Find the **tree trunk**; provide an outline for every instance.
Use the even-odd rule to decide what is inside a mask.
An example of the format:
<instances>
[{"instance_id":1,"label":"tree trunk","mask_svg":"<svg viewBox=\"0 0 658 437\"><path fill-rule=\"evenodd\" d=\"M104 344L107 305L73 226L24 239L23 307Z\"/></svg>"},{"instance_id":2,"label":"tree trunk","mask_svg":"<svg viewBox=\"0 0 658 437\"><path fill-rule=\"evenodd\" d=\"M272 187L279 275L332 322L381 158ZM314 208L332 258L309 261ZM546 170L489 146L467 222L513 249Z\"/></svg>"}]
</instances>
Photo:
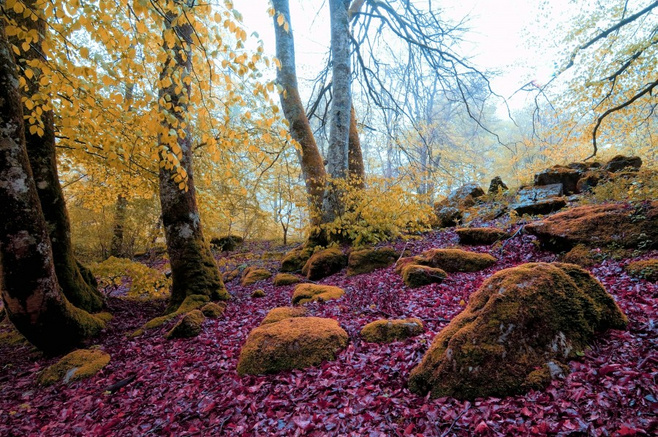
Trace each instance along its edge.
<instances>
[{"instance_id":1,"label":"tree trunk","mask_svg":"<svg viewBox=\"0 0 658 437\"><path fill-rule=\"evenodd\" d=\"M0 289L8 317L20 333L38 348L49 353L62 352L78 344L86 337L98 334L104 326L103 322L85 311L75 307L69 302L61 291L55 268L47 224L44 218L25 147L25 132L22 107L15 62L5 31L5 21L0 18L0 126L0 206Z\"/></svg>"},{"instance_id":2,"label":"tree trunk","mask_svg":"<svg viewBox=\"0 0 658 437\"><path fill-rule=\"evenodd\" d=\"M329 223L342 213L343 208L340 190L333 181L346 180L348 176L349 160L349 144L351 112L351 76L350 53L349 22L348 14L349 0L330 0L331 33L332 75L333 96L330 114L330 135L327 156L327 170L332 182L327 188L323 205L323 223Z\"/></svg>"},{"instance_id":3,"label":"tree trunk","mask_svg":"<svg viewBox=\"0 0 658 437\"><path fill-rule=\"evenodd\" d=\"M174 311L188 295L206 295L212 300L228 300L230 297L224 285L218 268L207 243L204 239L196 201L192 167L192 151L191 134L187 120L190 89L189 81L183 80L191 75L192 67L191 58L192 28L188 23L173 26L176 37L175 46L169 50L163 42L168 54L160 79L169 79L172 84L159 90L160 109L163 114L168 112L168 117L164 117L162 132L167 133L171 131L179 132L176 138L165 138L161 132L159 136L160 148L166 150L168 155L160 157L166 164L168 156L178 156L179 164L187 179L184 189L175 178L182 173L172 166L161 167L159 174L160 197L163 222L172 275L172 291L168 311ZM171 31L171 23L177 16L170 12L165 19L166 32ZM181 149L176 153L175 147Z\"/></svg>"},{"instance_id":4,"label":"tree trunk","mask_svg":"<svg viewBox=\"0 0 658 437\"><path fill-rule=\"evenodd\" d=\"M275 11L274 20L276 43L276 56L282 66L277 71L277 81L284 88L280 95L280 99L284 115L289 123L291 137L298 142L301 149L300 164L304 176L307 193L310 199L311 209L311 225L316 226L320 224L320 213L322 206L326 176L323 160L321 156L299 94L296 71L295 59L294 39L291 26L286 33L284 26L279 26L277 20L280 13L290 27L291 23L288 0L273 0L272 3Z\"/></svg>"},{"instance_id":5,"label":"tree trunk","mask_svg":"<svg viewBox=\"0 0 658 437\"><path fill-rule=\"evenodd\" d=\"M111 242L110 255L114 257L125 257L124 242L124 232L127 204L127 198L120 193L117 198L114 220L113 233L112 241Z\"/></svg>"},{"instance_id":6,"label":"tree trunk","mask_svg":"<svg viewBox=\"0 0 658 437\"><path fill-rule=\"evenodd\" d=\"M349 143L348 164L349 174L352 185L358 188L363 189L365 185L365 171L361 146L357 126L357 121L353 105L351 106L351 113L349 135Z\"/></svg>"},{"instance_id":7,"label":"tree trunk","mask_svg":"<svg viewBox=\"0 0 658 437\"><path fill-rule=\"evenodd\" d=\"M57 170L55 144L54 114L52 110L45 110L39 115L36 110L40 103L34 102L38 104L31 110L24 106L23 110L26 115L31 114L37 121L33 126L39 125L43 130L42 132L30 131L30 126L26 125L25 137L28 156L45 220L48 226L58 281L66 297L73 305L91 312L99 311L104 305L103 295L98 291L96 281L90 271L76 260L72 249L70 223ZM29 51L21 54L20 59L23 69L28 68L34 73L32 77L23 76L28 86L24 96L30 99L40 92L40 72L38 68L28 66L31 61L44 61L41 46L46 34L46 23L41 17L36 21L10 10L10 14L20 27L28 31L36 31L40 38L31 42ZM40 9L35 0L27 0L22 3L39 15ZM21 47L21 41L15 40L14 45Z\"/></svg>"}]
</instances>

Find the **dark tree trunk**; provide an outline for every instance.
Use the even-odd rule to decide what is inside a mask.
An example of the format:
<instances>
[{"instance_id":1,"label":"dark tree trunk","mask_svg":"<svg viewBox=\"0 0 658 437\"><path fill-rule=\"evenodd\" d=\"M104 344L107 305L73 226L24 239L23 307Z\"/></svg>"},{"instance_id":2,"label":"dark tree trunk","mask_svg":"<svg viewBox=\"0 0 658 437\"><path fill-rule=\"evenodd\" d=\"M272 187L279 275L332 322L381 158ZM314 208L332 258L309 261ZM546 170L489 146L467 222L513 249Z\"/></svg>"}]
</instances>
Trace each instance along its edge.
<instances>
[{"instance_id":1,"label":"dark tree trunk","mask_svg":"<svg viewBox=\"0 0 658 437\"><path fill-rule=\"evenodd\" d=\"M113 234L110 251L110 255L114 257L125 257L124 242L124 230L126 217L127 201L126 197L120 194L118 194L114 219Z\"/></svg>"},{"instance_id":2,"label":"dark tree trunk","mask_svg":"<svg viewBox=\"0 0 658 437\"><path fill-rule=\"evenodd\" d=\"M27 114L31 113L39 122L44 132L30 132L30 126L26 125L25 138L28 156L42 209L48 228L51 242L58 282L67 298L72 304L87 311L94 312L101 310L104 304L103 297L97 288L96 280L90 272L76 260L72 249L70 223L58 174L56 161L54 119L53 110L43 111L40 116L36 113L23 106L23 111ZM42 60L42 41L46 33L46 22L40 18L36 21L19 14L12 14L12 18L27 31L34 30L40 35L40 40L31 42L31 48L20 56L20 62L25 65L33 60ZM25 96L30 98L40 91L40 73L36 67L29 67L34 74L31 78L24 75L28 88ZM22 3L38 14L39 10L35 0L27 0Z\"/></svg>"},{"instance_id":3,"label":"dark tree trunk","mask_svg":"<svg viewBox=\"0 0 658 437\"><path fill-rule=\"evenodd\" d=\"M0 19L0 127L0 218L0 288L7 315L19 332L38 348L49 353L63 352L78 344L85 338L99 333L103 327L103 322L85 311L72 306L61 291L56 273L47 225L42 212L36 186L29 163L25 146L25 132L22 107L15 62L5 31L5 21Z\"/></svg>"},{"instance_id":4,"label":"dark tree trunk","mask_svg":"<svg viewBox=\"0 0 658 437\"><path fill-rule=\"evenodd\" d=\"M357 121L353 105L351 108L351 113L349 135L349 149L348 160L349 158L348 166L350 179L353 185L359 188L364 188L365 184L365 171L361 146L357 126Z\"/></svg>"},{"instance_id":5,"label":"dark tree trunk","mask_svg":"<svg viewBox=\"0 0 658 437\"><path fill-rule=\"evenodd\" d=\"M160 102L168 101L170 110L165 107L160 108L163 113L169 112L169 117L165 117L163 132L177 131L181 130L185 132L184 136L180 135L172 141L180 148L180 153L176 154L172 148L173 144L160 137L160 146L166 148L169 154L179 155L179 164L187 176L186 186L183 190L175 179L177 174L175 170L161 167L159 175L160 197L163 223L172 273L172 291L168 312L177 309L186 297L192 295L206 295L212 300L226 300L230 297L224 285L218 268L207 243L204 239L196 201L192 167L192 151L191 134L190 129L181 125L187 121L188 102L190 95L190 86L183 79L191 75L192 66L191 61L192 27L188 24L173 26L178 41L173 49L167 49L169 56L163 67L161 79L169 78L173 84L160 90ZM167 30L171 29L171 22L177 17L170 12L165 20ZM176 119L175 125L169 120Z\"/></svg>"}]
</instances>

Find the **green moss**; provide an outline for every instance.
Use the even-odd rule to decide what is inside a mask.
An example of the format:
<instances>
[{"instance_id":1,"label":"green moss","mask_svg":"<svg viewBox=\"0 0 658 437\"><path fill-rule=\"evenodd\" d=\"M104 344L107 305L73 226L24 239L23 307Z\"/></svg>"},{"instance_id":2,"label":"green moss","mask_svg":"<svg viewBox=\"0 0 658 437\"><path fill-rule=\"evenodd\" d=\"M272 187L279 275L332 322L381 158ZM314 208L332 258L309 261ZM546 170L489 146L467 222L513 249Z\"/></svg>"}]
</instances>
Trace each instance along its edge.
<instances>
[{"instance_id":1,"label":"green moss","mask_svg":"<svg viewBox=\"0 0 658 437\"><path fill-rule=\"evenodd\" d=\"M303 307L278 307L269 311L261 323L261 325L277 322L284 319L298 317L304 317L307 313L307 309Z\"/></svg>"},{"instance_id":2,"label":"green moss","mask_svg":"<svg viewBox=\"0 0 658 437\"><path fill-rule=\"evenodd\" d=\"M282 286L294 284L298 283L302 281L301 278L298 277L294 275L285 273L281 273L276 275L273 281L274 285L277 286Z\"/></svg>"},{"instance_id":3,"label":"green moss","mask_svg":"<svg viewBox=\"0 0 658 437\"><path fill-rule=\"evenodd\" d=\"M295 287L292 299L292 304L302 304L314 301L320 301L320 302L337 299L344 295L344 290L338 287L325 285L307 284L300 284Z\"/></svg>"},{"instance_id":4,"label":"green moss","mask_svg":"<svg viewBox=\"0 0 658 437\"><path fill-rule=\"evenodd\" d=\"M258 289L253 291L251 297L254 298L261 298L266 296L266 295L263 289Z\"/></svg>"},{"instance_id":5,"label":"green moss","mask_svg":"<svg viewBox=\"0 0 658 437\"><path fill-rule=\"evenodd\" d=\"M338 353L348 345L348 335L339 325L336 320L313 317L298 317L296 318L287 318L277 322L262 325L252 330L241 350L237 368L238 374L264 374L275 373L286 370L301 369L317 365L326 360L334 360Z\"/></svg>"},{"instance_id":6,"label":"green moss","mask_svg":"<svg viewBox=\"0 0 658 437\"><path fill-rule=\"evenodd\" d=\"M338 272L347 265L347 256L338 248L334 247L328 249L322 250L312 255L303 267L302 272L309 280L318 280L326 277Z\"/></svg>"},{"instance_id":7,"label":"green moss","mask_svg":"<svg viewBox=\"0 0 658 437\"><path fill-rule=\"evenodd\" d=\"M81 349L72 352L65 356L56 363L43 371L38 378L38 383L44 385L51 385L60 382L66 383L90 377L94 375L108 364L110 360L110 355L100 350L96 349L87 350Z\"/></svg>"},{"instance_id":8,"label":"green moss","mask_svg":"<svg viewBox=\"0 0 658 437\"><path fill-rule=\"evenodd\" d=\"M241 281L241 286L248 286L260 281L270 278L273 275L267 269L261 268L248 267L244 270Z\"/></svg>"},{"instance_id":9,"label":"green moss","mask_svg":"<svg viewBox=\"0 0 658 437\"><path fill-rule=\"evenodd\" d=\"M284 256L281 262L280 272L296 272L301 271L304 266L313 253L313 249L310 247L301 247L291 251Z\"/></svg>"},{"instance_id":10,"label":"green moss","mask_svg":"<svg viewBox=\"0 0 658 437\"><path fill-rule=\"evenodd\" d=\"M380 320L374 321L364 326L360 332L363 339L368 342L387 343L395 341L402 340L421 334L423 331L423 324L421 320L416 318L407 318L409 319L387 320Z\"/></svg>"},{"instance_id":11,"label":"green moss","mask_svg":"<svg viewBox=\"0 0 658 437\"><path fill-rule=\"evenodd\" d=\"M364 249L352 251L349 256L348 263L348 268L347 275L351 276L368 273L378 269L387 267L393 264L398 257L398 255L393 248L387 247L376 249Z\"/></svg>"},{"instance_id":12,"label":"green moss","mask_svg":"<svg viewBox=\"0 0 658 437\"><path fill-rule=\"evenodd\" d=\"M546 382L546 372L534 372L549 362L563 365L587 347L596 333L609 328L624 328L627 321L614 301L588 272L572 264L531 263L498 272L484 282L478 291L472 295L466 308L437 335L422 361L410 374L409 386L412 391L423 394L430 392L433 397L450 396L465 399L487 396L507 396L520 393Z\"/></svg>"},{"instance_id":13,"label":"green moss","mask_svg":"<svg viewBox=\"0 0 658 437\"><path fill-rule=\"evenodd\" d=\"M223 302L221 305L213 302L210 302L201 307L201 311L207 318L211 318L213 319L218 318L224 314L226 306Z\"/></svg>"},{"instance_id":14,"label":"green moss","mask_svg":"<svg viewBox=\"0 0 658 437\"><path fill-rule=\"evenodd\" d=\"M195 337L200 334L202 330L202 325L205 319L204 314L199 310L192 310L179 320L176 324L166 335L166 339L187 338Z\"/></svg>"},{"instance_id":15,"label":"green moss","mask_svg":"<svg viewBox=\"0 0 658 437\"><path fill-rule=\"evenodd\" d=\"M658 258L654 258L641 261L632 262L626 266L626 270L631 276L649 281L654 282L658 281Z\"/></svg>"},{"instance_id":16,"label":"green moss","mask_svg":"<svg viewBox=\"0 0 658 437\"><path fill-rule=\"evenodd\" d=\"M155 318L145 323L142 327L131 334L130 337L135 337L143 334L147 330L158 328L178 316L202 307L209 302L209 297L202 295L193 295L187 297L181 304L175 312L169 313Z\"/></svg>"},{"instance_id":17,"label":"green moss","mask_svg":"<svg viewBox=\"0 0 658 437\"><path fill-rule=\"evenodd\" d=\"M408 287L415 288L434 283L440 283L447 277L447 273L441 269L427 266L412 264L405 264L402 270L402 277L404 282Z\"/></svg>"}]
</instances>

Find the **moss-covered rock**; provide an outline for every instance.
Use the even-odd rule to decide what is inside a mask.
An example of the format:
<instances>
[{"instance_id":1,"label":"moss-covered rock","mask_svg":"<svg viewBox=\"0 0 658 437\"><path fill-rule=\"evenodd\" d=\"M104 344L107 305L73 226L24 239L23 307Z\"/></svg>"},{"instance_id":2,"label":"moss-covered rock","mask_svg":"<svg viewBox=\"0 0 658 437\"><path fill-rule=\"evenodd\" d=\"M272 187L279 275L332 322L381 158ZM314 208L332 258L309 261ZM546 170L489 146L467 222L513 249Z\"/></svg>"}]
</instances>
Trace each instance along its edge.
<instances>
[{"instance_id":1,"label":"moss-covered rock","mask_svg":"<svg viewBox=\"0 0 658 437\"><path fill-rule=\"evenodd\" d=\"M348 335L339 325L337 320L313 317L298 317L296 318L287 318L277 322L262 325L252 330L242 348L237 366L237 370L240 375L251 374L264 374L275 373L286 370L301 369L317 365L327 360L334 360L339 352L348 345Z\"/></svg>"},{"instance_id":2,"label":"moss-covered rock","mask_svg":"<svg viewBox=\"0 0 658 437\"><path fill-rule=\"evenodd\" d=\"M272 273L266 269L253 267L247 267L243 272L241 282L241 286L248 286L260 281L265 280L271 277Z\"/></svg>"},{"instance_id":3,"label":"moss-covered rock","mask_svg":"<svg viewBox=\"0 0 658 437\"><path fill-rule=\"evenodd\" d=\"M309 280L318 280L336 273L346 266L348 258L340 249L335 247L319 251L311 256L303 267L302 272Z\"/></svg>"},{"instance_id":4,"label":"moss-covered rock","mask_svg":"<svg viewBox=\"0 0 658 437\"><path fill-rule=\"evenodd\" d=\"M632 262L626 266L626 270L628 274L634 277L644 279L648 281L654 282L658 282L658 258L644 260Z\"/></svg>"},{"instance_id":5,"label":"moss-covered rock","mask_svg":"<svg viewBox=\"0 0 658 437\"><path fill-rule=\"evenodd\" d=\"M414 264L437 268L439 268L447 272L474 272L486 269L496 263L497 259L489 254L472 252L459 249L430 249L417 256L401 258L396 265L396 272L401 273L405 264Z\"/></svg>"},{"instance_id":6,"label":"moss-covered rock","mask_svg":"<svg viewBox=\"0 0 658 437\"><path fill-rule=\"evenodd\" d=\"M302 281L302 279L292 274L286 273L278 273L274 278L273 282L275 286L282 286L294 284L298 283Z\"/></svg>"},{"instance_id":7,"label":"moss-covered rock","mask_svg":"<svg viewBox=\"0 0 658 437\"><path fill-rule=\"evenodd\" d=\"M210 242L211 245L214 249L222 251L234 251L238 247L244 243L244 239L242 237L235 235L229 235L222 237L216 237L211 239Z\"/></svg>"},{"instance_id":8,"label":"moss-covered rock","mask_svg":"<svg viewBox=\"0 0 658 437\"><path fill-rule=\"evenodd\" d=\"M212 302L210 302L201 307L200 311L202 312L205 317L214 319L221 317L224 313L226 309L226 304L219 304Z\"/></svg>"},{"instance_id":9,"label":"moss-covered rock","mask_svg":"<svg viewBox=\"0 0 658 437\"><path fill-rule=\"evenodd\" d=\"M605 165L604 169L610 172L619 172L624 170L629 171L638 171L642 165L642 159L636 156L628 157L622 155L618 155L613 158Z\"/></svg>"},{"instance_id":10,"label":"moss-covered rock","mask_svg":"<svg viewBox=\"0 0 658 437\"><path fill-rule=\"evenodd\" d=\"M658 247L658 200L635 205L627 204L613 204L591 205L582 206L570 209L525 226L525 231L536 236L545 248L559 252L568 251L579 243L586 246L604 248L610 246L629 248L639 248L648 249Z\"/></svg>"},{"instance_id":11,"label":"moss-covered rock","mask_svg":"<svg viewBox=\"0 0 658 437\"><path fill-rule=\"evenodd\" d=\"M49 367L39 374L38 379L38 383L44 385L50 385L61 382L65 383L86 378L93 376L108 364L110 360L110 355L99 349L80 349L72 352L66 355L55 364Z\"/></svg>"},{"instance_id":12,"label":"moss-covered rock","mask_svg":"<svg viewBox=\"0 0 658 437\"><path fill-rule=\"evenodd\" d=\"M344 290L338 287L326 285L308 284L300 284L295 287L293 294L292 301L293 304L302 304L314 301L325 301L337 299L344 295Z\"/></svg>"},{"instance_id":13,"label":"moss-covered rock","mask_svg":"<svg viewBox=\"0 0 658 437\"><path fill-rule=\"evenodd\" d=\"M595 187L600 183L610 178L610 173L604 170L598 169L593 169L595 170L590 170L583 173L577 184L577 191L583 193L591 191Z\"/></svg>"},{"instance_id":14,"label":"moss-covered rock","mask_svg":"<svg viewBox=\"0 0 658 437\"><path fill-rule=\"evenodd\" d=\"M368 273L378 269L387 267L395 263L398 255L393 248L387 247L375 249L364 249L352 251L349 256L348 261L348 266L347 275L351 276Z\"/></svg>"},{"instance_id":15,"label":"moss-covered rock","mask_svg":"<svg viewBox=\"0 0 658 437\"><path fill-rule=\"evenodd\" d=\"M557 184L562 184L563 188L564 194L568 195L577 193L577 183L583 173L579 169L571 168L566 166L556 165L535 175L534 182L536 186L543 186Z\"/></svg>"},{"instance_id":16,"label":"moss-covered rock","mask_svg":"<svg viewBox=\"0 0 658 437\"><path fill-rule=\"evenodd\" d=\"M494 228L459 228L455 230L459 238L461 244L468 245L491 245L501 240L510 238L511 234L502 230Z\"/></svg>"},{"instance_id":17,"label":"moss-covered rock","mask_svg":"<svg viewBox=\"0 0 658 437\"><path fill-rule=\"evenodd\" d=\"M277 322L287 318L304 317L307 313L307 309L304 307L277 307L270 310L261 323L261 325Z\"/></svg>"},{"instance_id":18,"label":"moss-covered rock","mask_svg":"<svg viewBox=\"0 0 658 437\"><path fill-rule=\"evenodd\" d=\"M565 263L569 263L578 265L582 267L590 267L599 262L601 257L600 253L596 253L593 249L581 244L577 244L579 245L574 246L570 251L561 256L560 260Z\"/></svg>"},{"instance_id":19,"label":"moss-covered rock","mask_svg":"<svg viewBox=\"0 0 658 437\"><path fill-rule=\"evenodd\" d=\"M209 302L209 297L202 295L191 295L186 298L175 312L169 313L150 320L144 324L141 328L130 334L131 337L135 337L143 334L147 330L158 328L167 322L181 315L202 307Z\"/></svg>"},{"instance_id":20,"label":"moss-covered rock","mask_svg":"<svg viewBox=\"0 0 658 437\"><path fill-rule=\"evenodd\" d=\"M404 265L401 271L403 281L408 287L415 288L434 283L441 283L447 277L447 273L442 269L421 265L411 263Z\"/></svg>"},{"instance_id":21,"label":"moss-covered rock","mask_svg":"<svg viewBox=\"0 0 658 437\"><path fill-rule=\"evenodd\" d=\"M187 338L196 337L202 332L202 325L205 319L205 316L201 310L193 310L182 317L166 335L166 339Z\"/></svg>"},{"instance_id":22,"label":"moss-covered rock","mask_svg":"<svg viewBox=\"0 0 658 437\"><path fill-rule=\"evenodd\" d=\"M472 295L466 308L437 335L422 361L410 374L409 388L420 395L430 392L433 397L450 396L462 399L490 396L502 397L522 393L532 388L544 388L552 375L558 375L567 361L582 352L594 338L594 334L608 329L625 329L627 320L612 297L606 292L601 284L586 271L576 265L557 263L531 263L500 271L485 281L478 291Z\"/></svg>"},{"instance_id":23,"label":"moss-covered rock","mask_svg":"<svg viewBox=\"0 0 658 437\"><path fill-rule=\"evenodd\" d=\"M308 260L313 254L313 248L303 246L295 249L289 252L285 255L281 261L280 272L296 272L301 271Z\"/></svg>"},{"instance_id":24,"label":"moss-covered rock","mask_svg":"<svg viewBox=\"0 0 658 437\"><path fill-rule=\"evenodd\" d=\"M262 289L257 289L253 291L251 295L252 298L261 298L266 296L265 291Z\"/></svg>"},{"instance_id":25,"label":"moss-covered rock","mask_svg":"<svg viewBox=\"0 0 658 437\"><path fill-rule=\"evenodd\" d=\"M483 190L476 184L471 183L463 185L459 188L454 190L444 199L434 204L435 221L432 225L435 227L449 227L454 226L458 221L462 219L464 210L475 205L477 199L485 194Z\"/></svg>"},{"instance_id":26,"label":"moss-covered rock","mask_svg":"<svg viewBox=\"0 0 658 437\"><path fill-rule=\"evenodd\" d=\"M408 319L382 320L377 320L367 324L362 328L360 333L362 338L366 341L370 342L385 343L402 340L421 334L424 330L422 320L415 318L406 318Z\"/></svg>"}]
</instances>

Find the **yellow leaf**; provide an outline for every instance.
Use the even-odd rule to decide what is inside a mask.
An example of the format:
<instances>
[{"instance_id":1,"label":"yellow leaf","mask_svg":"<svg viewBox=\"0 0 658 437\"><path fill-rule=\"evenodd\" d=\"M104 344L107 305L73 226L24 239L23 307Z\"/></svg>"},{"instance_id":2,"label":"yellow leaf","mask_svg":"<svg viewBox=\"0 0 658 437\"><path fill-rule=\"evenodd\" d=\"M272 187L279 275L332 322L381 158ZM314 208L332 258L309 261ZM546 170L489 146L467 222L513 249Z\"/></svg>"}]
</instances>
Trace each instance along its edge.
<instances>
[{"instance_id":1,"label":"yellow leaf","mask_svg":"<svg viewBox=\"0 0 658 437\"><path fill-rule=\"evenodd\" d=\"M79 51L80 56L84 58L88 58L89 56L89 49L85 47L81 47Z\"/></svg>"},{"instance_id":2,"label":"yellow leaf","mask_svg":"<svg viewBox=\"0 0 658 437\"><path fill-rule=\"evenodd\" d=\"M285 20L283 14L279 13L278 17L277 18L277 22L279 26L282 26L284 24Z\"/></svg>"}]
</instances>

